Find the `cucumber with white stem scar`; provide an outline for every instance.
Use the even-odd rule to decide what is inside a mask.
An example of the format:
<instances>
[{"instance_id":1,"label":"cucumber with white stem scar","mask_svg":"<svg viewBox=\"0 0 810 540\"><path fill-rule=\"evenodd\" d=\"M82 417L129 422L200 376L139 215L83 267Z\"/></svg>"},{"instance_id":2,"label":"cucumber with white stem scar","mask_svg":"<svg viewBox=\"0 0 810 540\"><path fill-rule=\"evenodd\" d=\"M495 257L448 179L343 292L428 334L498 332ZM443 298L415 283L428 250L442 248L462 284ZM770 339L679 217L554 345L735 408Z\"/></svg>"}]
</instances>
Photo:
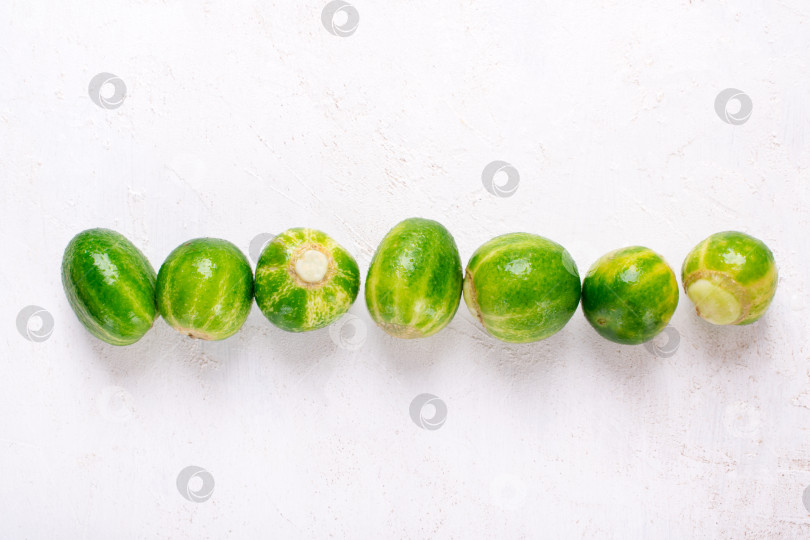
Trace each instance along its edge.
<instances>
[{"instance_id":1,"label":"cucumber with white stem scar","mask_svg":"<svg viewBox=\"0 0 810 540\"><path fill-rule=\"evenodd\" d=\"M279 328L291 332L301 332L319 329L331 324L346 312L355 300L359 291L360 277L358 265L350 253L326 234L317 230L305 228L292 228L278 235L264 248L257 264L255 276L255 296L257 304L268 320Z\"/></svg>"},{"instance_id":2,"label":"cucumber with white stem scar","mask_svg":"<svg viewBox=\"0 0 810 540\"><path fill-rule=\"evenodd\" d=\"M742 232L727 231L714 234L702 241L687 255L682 266L682 279L685 292L694 304L698 315L712 324L721 325L745 325L757 321L768 308L776 292L778 275L773 253L763 242Z\"/></svg>"}]
</instances>

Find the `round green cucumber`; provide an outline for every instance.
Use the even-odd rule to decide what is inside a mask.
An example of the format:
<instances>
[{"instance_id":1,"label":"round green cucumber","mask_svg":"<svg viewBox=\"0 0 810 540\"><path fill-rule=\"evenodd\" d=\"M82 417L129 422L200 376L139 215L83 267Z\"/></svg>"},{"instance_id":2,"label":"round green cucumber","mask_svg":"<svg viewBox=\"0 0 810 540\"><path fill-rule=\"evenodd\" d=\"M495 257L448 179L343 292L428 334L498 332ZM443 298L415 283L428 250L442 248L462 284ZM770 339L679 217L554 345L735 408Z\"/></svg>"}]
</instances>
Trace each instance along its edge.
<instances>
[{"instance_id":1,"label":"round green cucumber","mask_svg":"<svg viewBox=\"0 0 810 540\"><path fill-rule=\"evenodd\" d=\"M436 221L419 218L410 218L399 223L388 232L379 245L371 261L365 285L365 297L368 310L374 322L390 335L400 338L420 338L435 334L450 322L457 311L461 296L462 276L461 262L455 241L447 229Z\"/></svg>"},{"instance_id":2,"label":"round green cucumber","mask_svg":"<svg viewBox=\"0 0 810 540\"><path fill-rule=\"evenodd\" d=\"M641 344L653 338L666 327L677 306L679 298L678 284L674 272L660 255L645 247L633 246L614 250L602 256L589 269L583 281L582 292L582 307L584 315L593 328L604 338L620 344Z\"/></svg>"},{"instance_id":3,"label":"round green cucumber","mask_svg":"<svg viewBox=\"0 0 810 540\"><path fill-rule=\"evenodd\" d=\"M563 328L575 311L580 300L581 286L576 265L570 255L561 245L541 236L527 233L510 233L492 239L481 246L475 251L466 268L463 291L465 303L472 314L478 319L489 334L505 342L522 343L537 341L548 337Z\"/></svg>"},{"instance_id":4,"label":"round green cucumber","mask_svg":"<svg viewBox=\"0 0 810 540\"><path fill-rule=\"evenodd\" d=\"M711 235L696 246L686 257L682 266L682 279L685 292L695 306L698 315L709 322L718 325L745 325L755 322L766 312L776 292L778 275L773 253L763 242L742 232L726 231Z\"/></svg>"},{"instance_id":5,"label":"round green cucumber","mask_svg":"<svg viewBox=\"0 0 810 540\"><path fill-rule=\"evenodd\" d=\"M109 229L97 228L84 231L74 236L64 251L62 266L62 283L70 305L80 321L92 335L112 345L127 345L137 342L152 326L156 316L155 297L155 271L141 251L122 235Z\"/></svg>"},{"instance_id":6,"label":"round green cucumber","mask_svg":"<svg viewBox=\"0 0 810 540\"><path fill-rule=\"evenodd\" d=\"M207 340L221 340L235 334L245 322L251 308L253 293L253 275L247 258L236 246L225 240L210 238L199 238L184 243L171 252L159 270L157 278L157 306L161 315L167 323L178 331L191 337Z\"/></svg>"},{"instance_id":7,"label":"round green cucumber","mask_svg":"<svg viewBox=\"0 0 810 540\"><path fill-rule=\"evenodd\" d=\"M345 313L356 299L359 289L360 277L358 265L352 255L325 233L317 230L305 228L292 228L275 237L263 250L257 264L255 278L255 296L257 304L262 312L271 323L286 331L299 332L319 329L329 325Z\"/></svg>"}]
</instances>

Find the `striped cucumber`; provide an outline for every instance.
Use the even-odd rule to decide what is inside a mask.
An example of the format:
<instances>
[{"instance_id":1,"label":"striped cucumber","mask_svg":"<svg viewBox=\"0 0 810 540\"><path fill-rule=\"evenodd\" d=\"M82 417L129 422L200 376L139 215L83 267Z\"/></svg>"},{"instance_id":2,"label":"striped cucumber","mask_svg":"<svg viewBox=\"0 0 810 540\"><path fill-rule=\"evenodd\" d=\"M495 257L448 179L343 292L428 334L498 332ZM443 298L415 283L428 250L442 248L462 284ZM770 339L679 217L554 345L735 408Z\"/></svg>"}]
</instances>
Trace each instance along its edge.
<instances>
[{"instance_id":1,"label":"striped cucumber","mask_svg":"<svg viewBox=\"0 0 810 540\"><path fill-rule=\"evenodd\" d=\"M568 252L559 244L540 236L527 233L511 233L496 237L476 249L468 264L464 280L464 299L471 313L477 317L487 332L505 342L524 343L544 339L561 330L576 310L580 299L581 285L576 265Z\"/></svg>"},{"instance_id":2,"label":"striped cucumber","mask_svg":"<svg viewBox=\"0 0 810 540\"><path fill-rule=\"evenodd\" d=\"M85 230L72 238L64 252L61 270L63 286L70 305L80 321L92 335L112 345L127 345L137 342L151 327L156 316L155 299L155 271L142 252L120 233L107 229L98 228Z\"/></svg>"},{"instance_id":3,"label":"striped cucumber","mask_svg":"<svg viewBox=\"0 0 810 540\"><path fill-rule=\"evenodd\" d=\"M368 310L376 324L392 336L402 338L419 338L433 335L447 325L456 313L460 301L462 285L462 272L460 259L455 241L447 229L435 221L419 218L410 218L399 223L388 232L381 242L371 261L365 285L365 297Z\"/></svg>"},{"instance_id":4,"label":"striped cucumber","mask_svg":"<svg viewBox=\"0 0 810 540\"><path fill-rule=\"evenodd\" d=\"M582 307L584 315L593 328L603 337L614 342L624 344L640 344L652 339L665 328L675 311L679 298L678 285L674 272L660 255L646 247L634 246L615 250L604 255L593 264L584 278L582 292Z\"/></svg>"},{"instance_id":5,"label":"striped cucumber","mask_svg":"<svg viewBox=\"0 0 810 540\"><path fill-rule=\"evenodd\" d=\"M253 275L247 258L236 246L225 240L210 238L199 238L184 243L171 252L159 270L157 278L157 304L159 312L166 322L178 331L191 337L207 340L222 340L236 333L244 323L250 311L253 295Z\"/></svg>"}]
</instances>

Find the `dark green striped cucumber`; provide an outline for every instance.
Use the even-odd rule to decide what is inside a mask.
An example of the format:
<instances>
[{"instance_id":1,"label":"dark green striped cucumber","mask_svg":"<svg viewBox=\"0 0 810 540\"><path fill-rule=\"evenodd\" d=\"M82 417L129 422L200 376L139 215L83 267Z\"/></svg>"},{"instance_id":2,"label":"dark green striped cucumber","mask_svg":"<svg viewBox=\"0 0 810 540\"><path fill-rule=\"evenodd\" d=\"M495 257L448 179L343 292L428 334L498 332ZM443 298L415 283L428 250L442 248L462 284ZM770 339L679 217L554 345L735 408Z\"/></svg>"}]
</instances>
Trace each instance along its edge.
<instances>
[{"instance_id":1,"label":"dark green striped cucumber","mask_svg":"<svg viewBox=\"0 0 810 540\"><path fill-rule=\"evenodd\" d=\"M112 345L127 345L137 342L151 327L156 317L155 296L155 271L142 252L120 233L107 229L98 228L86 230L74 236L64 251L62 266L62 283L70 305L80 321L92 335Z\"/></svg>"},{"instance_id":2,"label":"dark green striped cucumber","mask_svg":"<svg viewBox=\"0 0 810 540\"><path fill-rule=\"evenodd\" d=\"M198 238L184 243L171 252L159 270L157 280L157 305L161 315L167 323L178 331L191 337L207 340L221 340L235 334L247 319L253 300L253 275L247 258L236 246L225 240L210 238Z\"/></svg>"},{"instance_id":3,"label":"dark green striped cucumber","mask_svg":"<svg viewBox=\"0 0 810 540\"><path fill-rule=\"evenodd\" d=\"M371 261L365 285L365 297L368 310L375 323L389 334L399 338L420 338L435 334L450 322L457 311L460 300L462 284L462 272L460 259L455 241L449 231L438 222L420 218L410 218L399 223L388 232L381 242Z\"/></svg>"},{"instance_id":4,"label":"dark green striped cucumber","mask_svg":"<svg viewBox=\"0 0 810 540\"><path fill-rule=\"evenodd\" d=\"M675 311L679 298L678 285L674 272L660 255L646 247L632 246L612 251L602 256L590 267L583 281L582 298L583 313L590 324L602 337L619 344L640 344L652 339L665 328Z\"/></svg>"}]
</instances>

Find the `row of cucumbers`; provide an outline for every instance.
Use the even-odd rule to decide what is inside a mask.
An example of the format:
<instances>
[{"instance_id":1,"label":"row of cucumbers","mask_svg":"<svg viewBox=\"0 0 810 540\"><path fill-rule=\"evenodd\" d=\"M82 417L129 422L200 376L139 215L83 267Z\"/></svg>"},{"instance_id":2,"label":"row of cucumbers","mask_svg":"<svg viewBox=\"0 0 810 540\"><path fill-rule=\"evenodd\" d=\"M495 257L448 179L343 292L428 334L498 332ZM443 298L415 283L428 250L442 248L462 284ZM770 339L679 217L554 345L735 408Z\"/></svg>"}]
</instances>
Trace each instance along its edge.
<instances>
[{"instance_id":1,"label":"row of cucumbers","mask_svg":"<svg viewBox=\"0 0 810 540\"><path fill-rule=\"evenodd\" d=\"M463 273L457 246L450 232L437 221L413 217L400 222L385 235L371 261L365 283L365 300L372 319L387 333L398 338L420 338L436 334L454 318L462 296L468 308L489 334L505 342L522 343L544 339L562 329L581 302L586 319L600 335L619 344L639 344L651 339L666 327L678 304L679 290L674 272L660 255L643 246L626 247L605 254L592 265L582 282L572 256L559 244L536 234L510 233L491 239L476 250ZM341 317L357 299L361 271L350 253L322 231L294 227L277 236L263 248L254 274L245 255L227 240L208 238L190 240L172 251L157 273L140 250L121 234L107 229L90 229L75 235L64 252L61 277L70 304L83 325L96 337L114 345L134 344L147 332L158 315L179 332L195 338L218 341L236 333L245 322L254 299L264 315L283 331L300 332L321 329ZM777 287L777 271L771 250L762 241L741 232L728 231L712 235L697 245L684 260L681 272L684 289L701 317L719 325L744 325L758 320L768 308Z\"/></svg>"}]
</instances>

